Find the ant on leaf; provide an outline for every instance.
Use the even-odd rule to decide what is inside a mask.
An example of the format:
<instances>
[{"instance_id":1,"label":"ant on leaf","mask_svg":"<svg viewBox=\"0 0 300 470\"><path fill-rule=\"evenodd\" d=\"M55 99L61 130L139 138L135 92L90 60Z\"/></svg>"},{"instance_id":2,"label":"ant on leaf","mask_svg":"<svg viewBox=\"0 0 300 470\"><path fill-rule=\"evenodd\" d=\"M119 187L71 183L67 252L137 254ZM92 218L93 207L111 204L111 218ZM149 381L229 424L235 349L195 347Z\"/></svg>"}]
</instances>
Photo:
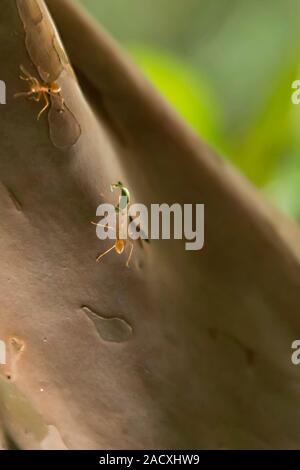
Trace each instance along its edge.
<instances>
[{"instance_id":1,"label":"ant on leaf","mask_svg":"<svg viewBox=\"0 0 300 470\"><path fill-rule=\"evenodd\" d=\"M134 247L132 241L128 241L127 239L120 239L121 226L124 221L124 217L128 218L127 217L127 208L130 203L130 193L128 189L120 182L111 185L111 191L117 188L121 190L121 194L119 198L119 203L115 207L115 211L118 216L118 220L116 229L116 233L117 233L115 242L112 247L100 254L96 260L98 262L111 251L115 250L117 254L121 255L124 252L127 241L130 245L130 250L126 265L128 268L131 259ZM104 225L96 222L90 222L94 225L103 227L114 231L114 228L108 225Z\"/></svg>"},{"instance_id":2,"label":"ant on leaf","mask_svg":"<svg viewBox=\"0 0 300 470\"><path fill-rule=\"evenodd\" d=\"M45 102L44 106L41 110L38 115L37 119L38 121L45 110L50 106L49 96L59 96L61 100L62 111L63 109L64 99L60 96L61 88L59 84L55 82L41 84L38 79L30 75L22 65L20 65L21 72L24 74L19 76L21 80L27 81L29 85L29 92L21 92L14 95L15 98L23 96L28 97L28 99L32 99L37 102L40 102L41 98L44 98Z\"/></svg>"}]
</instances>

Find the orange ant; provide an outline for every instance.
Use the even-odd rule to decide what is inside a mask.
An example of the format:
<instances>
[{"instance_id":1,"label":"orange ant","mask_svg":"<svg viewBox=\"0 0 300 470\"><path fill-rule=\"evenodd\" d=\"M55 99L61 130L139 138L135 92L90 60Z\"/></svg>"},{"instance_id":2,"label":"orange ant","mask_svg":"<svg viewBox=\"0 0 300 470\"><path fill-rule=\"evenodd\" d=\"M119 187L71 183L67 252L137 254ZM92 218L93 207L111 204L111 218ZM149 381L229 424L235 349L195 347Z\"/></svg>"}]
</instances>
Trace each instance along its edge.
<instances>
[{"instance_id":1,"label":"orange ant","mask_svg":"<svg viewBox=\"0 0 300 470\"><path fill-rule=\"evenodd\" d=\"M19 76L21 80L28 81L30 89L28 92L24 92L18 93L14 95L15 98L25 96L39 103L42 97L43 97L45 101L45 106L41 110L38 115L37 120L39 120L44 111L48 108L50 104L48 96L60 96L62 108L64 103L64 99L60 95L61 91L61 87L55 82L41 84L38 79L30 75L22 65L19 67L24 75Z\"/></svg>"},{"instance_id":2,"label":"orange ant","mask_svg":"<svg viewBox=\"0 0 300 470\"><path fill-rule=\"evenodd\" d=\"M134 246L132 242L125 239L120 239L120 222L118 222L117 227L117 234L115 242L112 247L111 247L103 253L99 255L96 261L98 262L111 251L115 250L117 254L121 255L125 251L126 242L130 243L130 252L126 264L128 268L132 255ZM125 214L122 214L123 211L126 210L130 202L130 194L128 189L120 182L111 185L111 191L116 188L120 188L121 192L121 197L120 195L119 204L115 208L116 214L119 214L119 217L124 217ZM90 222L94 225L103 227L109 229L114 230L113 227L94 222Z\"/></svg>"},{"instance_id":3,"label":"orange ant","mask_svg":"<svg viewBox=\"0 0 300 470\"><path fill-rule=\"evenodd\" d=\"M126 244L127 241L130 245L130 252L128 258L126 262L126 266L129 267L129 264L132 256L133 250L134 247L132 242L125 239L120 239L117 235L117 237L112 247L111 247L107 250L99 255L96 260L98 263L105 256L110 252L113 250L115 250L117 254L121 255L124 252ZM113 227L106 225L99 224L94 222L90 222L94 225L104 227L113 230Z\"/></svg>"}]
</instances>

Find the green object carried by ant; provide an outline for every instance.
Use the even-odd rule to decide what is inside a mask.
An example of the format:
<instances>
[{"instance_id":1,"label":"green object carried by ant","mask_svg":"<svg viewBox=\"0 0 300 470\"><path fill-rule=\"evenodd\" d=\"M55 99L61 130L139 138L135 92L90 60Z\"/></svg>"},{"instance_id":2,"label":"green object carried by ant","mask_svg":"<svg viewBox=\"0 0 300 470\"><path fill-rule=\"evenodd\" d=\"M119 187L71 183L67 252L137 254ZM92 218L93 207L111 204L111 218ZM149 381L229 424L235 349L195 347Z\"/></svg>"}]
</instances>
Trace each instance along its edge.
<instances>
[{"instance_id":1,"label":"green object carried by ant","mask_svg":"<svg viewBox=\"0 0 300 470\"><path fill-rule=\"evenodd\" d=\"M127 208L127 207L130 203L130 193L128 189L124 186L122 182L116 182L118 183L111 184L111 190L113 193L114 189L120 189L121 193L119 198L119 202L115 208L116 212L120 212Z\"/></svg>"}]
</instances>

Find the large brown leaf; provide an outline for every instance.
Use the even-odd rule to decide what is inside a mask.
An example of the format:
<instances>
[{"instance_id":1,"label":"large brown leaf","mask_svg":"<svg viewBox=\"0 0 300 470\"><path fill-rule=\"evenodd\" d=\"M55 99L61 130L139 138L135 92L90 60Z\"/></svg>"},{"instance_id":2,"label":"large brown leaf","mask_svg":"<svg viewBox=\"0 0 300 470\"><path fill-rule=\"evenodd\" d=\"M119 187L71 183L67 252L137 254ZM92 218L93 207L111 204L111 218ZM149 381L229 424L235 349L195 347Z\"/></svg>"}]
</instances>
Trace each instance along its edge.
<instances>
[{"instance_id":1,"label":"large brown leaf","mask_svg":"<svg viewBox=\"0 0 300 470\"><path fill-rule=\"evenodd\" d=\"M300 333L299 308L299 230L292 223L269 207L249 184L209 150L175 115L119 49L112 39L69 0L51 0L47 2L79 81L79 86L46 8L42 0L2 0L0 43L1 77L7 84L8 104L0 107L1 144L0 151L0 261L0 329L8 348L8 361L0 381L2 447L41 448L257 448L298 447L299 371L290 363L291 343ZM183 241L157 241L136 244L130 269L125 266L126 257L112 253L99 263L94 260L109 244L98 239L90 223L100 202L116 202L109 189L110 183L122 180L130 188L134 201L146 203L205 203L205 248L199 252L186 252ZM11 98L14 93L26 89L26 83L18 79L20 63L42 81L59 81L66 105L62 114L59 99L53 99L51 108L37 121L41 103Z\"/></svg>"}]
</instances>

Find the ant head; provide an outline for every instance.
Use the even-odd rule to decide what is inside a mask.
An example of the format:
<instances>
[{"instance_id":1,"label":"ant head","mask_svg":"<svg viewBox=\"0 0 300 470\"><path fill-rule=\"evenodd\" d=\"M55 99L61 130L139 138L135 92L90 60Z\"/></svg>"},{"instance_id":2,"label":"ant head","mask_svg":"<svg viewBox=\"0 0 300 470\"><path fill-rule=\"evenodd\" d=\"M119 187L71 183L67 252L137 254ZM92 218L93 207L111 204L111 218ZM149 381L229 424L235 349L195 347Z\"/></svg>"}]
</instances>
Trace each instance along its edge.
<instances>
[{"instance_id":1,"label":"ant head","mask_svg":"<svg viewBox=\"0 0 300 470\"><path fill-rule=\"evenodd\" d=\"M34 93L39 93L40 91L40 90L39 86L35 85L32 85L31 88L31 92Z\"/></svg>"}]
</instances>

